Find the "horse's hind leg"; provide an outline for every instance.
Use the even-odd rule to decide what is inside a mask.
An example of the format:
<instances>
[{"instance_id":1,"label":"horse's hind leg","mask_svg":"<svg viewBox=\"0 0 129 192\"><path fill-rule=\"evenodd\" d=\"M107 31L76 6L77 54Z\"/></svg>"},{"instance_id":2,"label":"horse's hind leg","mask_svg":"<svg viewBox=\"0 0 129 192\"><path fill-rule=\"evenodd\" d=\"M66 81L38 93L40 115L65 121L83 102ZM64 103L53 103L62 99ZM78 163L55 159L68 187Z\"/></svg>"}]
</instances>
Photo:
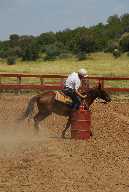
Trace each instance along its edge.
<instances>
[{"instance_id":1,"label":"horse's hind leg","mask_svg":"<svg viewBox=\"0 0 129 192\"><path fill-rule=\"evenodd\" d=\"M68 128L70 127L71 123L71 119L69 118L65 127L65 128L62 132L62 138L65 138L65 134Z\"/></svg>"},{"instance_id":2,"label":"horse's hind leg","mask_svg":"<svg viewBox=\"0 0 129 192\"><path fill-rule=\"evenodd\" d=\"M43 112L45 113L38 112L34 117L34 125L36 132L38 132L40 127L40 124L39 126L40 121L41 121L46 118L49 114L48 112Z\"/></svg>"}]
</instances>

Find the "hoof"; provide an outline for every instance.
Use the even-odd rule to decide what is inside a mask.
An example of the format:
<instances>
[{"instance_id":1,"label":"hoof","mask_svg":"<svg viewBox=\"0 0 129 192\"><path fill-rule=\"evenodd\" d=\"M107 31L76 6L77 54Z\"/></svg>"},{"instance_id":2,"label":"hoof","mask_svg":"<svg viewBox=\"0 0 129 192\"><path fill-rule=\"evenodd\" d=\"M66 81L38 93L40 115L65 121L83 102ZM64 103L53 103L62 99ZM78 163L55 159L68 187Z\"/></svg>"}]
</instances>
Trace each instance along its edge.
<instances>
[{"instance_id":1,"label":"hoof","mask_svg":"<svg viewBox=\"0 0 129 192\"><path fill-rule=\"evenodd\" d=\"M64 139L65 139L65 135L63 133L61 137Z\"/></svg>"}]
</instances>

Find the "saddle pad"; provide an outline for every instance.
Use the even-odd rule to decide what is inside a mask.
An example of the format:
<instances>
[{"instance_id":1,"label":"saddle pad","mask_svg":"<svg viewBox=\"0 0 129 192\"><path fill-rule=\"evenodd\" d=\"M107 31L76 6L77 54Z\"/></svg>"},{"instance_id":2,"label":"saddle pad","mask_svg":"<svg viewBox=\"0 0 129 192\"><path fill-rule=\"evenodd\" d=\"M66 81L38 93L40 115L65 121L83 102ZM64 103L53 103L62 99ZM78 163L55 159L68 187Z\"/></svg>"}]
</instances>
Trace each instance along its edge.
<instances>
[{"instance_id":1,"label":"saddle pad","mask_svg":"<svg viewBox=\"0 0 129 192\"><path fill-rule=\"evenodd\" d=\"M55 100L68 104L73 102L72 101L71 98L63 94L63 92L59 92L57 91L56 93Z\"/></svg>"}]
</instances>

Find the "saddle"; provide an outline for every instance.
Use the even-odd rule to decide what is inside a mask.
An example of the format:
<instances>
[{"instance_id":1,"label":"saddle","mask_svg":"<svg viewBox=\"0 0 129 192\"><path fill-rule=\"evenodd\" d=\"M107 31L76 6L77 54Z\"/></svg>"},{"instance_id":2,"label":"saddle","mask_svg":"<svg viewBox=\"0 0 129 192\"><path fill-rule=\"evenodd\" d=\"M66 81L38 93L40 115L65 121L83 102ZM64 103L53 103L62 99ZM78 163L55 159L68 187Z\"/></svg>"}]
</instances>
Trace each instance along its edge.
<instances>
[{"instance_id":1,"label":"saddle","mask_svg":"<svg viewBox=\"0 0 129 192\"><path fill-rule=\"evenodd\" d=\"M62 92L56 91L56 93L55 100L63 103L68 104L72 103L72 99L68 96L67 96L61 91Z\"/></svg>"}]
</instances>

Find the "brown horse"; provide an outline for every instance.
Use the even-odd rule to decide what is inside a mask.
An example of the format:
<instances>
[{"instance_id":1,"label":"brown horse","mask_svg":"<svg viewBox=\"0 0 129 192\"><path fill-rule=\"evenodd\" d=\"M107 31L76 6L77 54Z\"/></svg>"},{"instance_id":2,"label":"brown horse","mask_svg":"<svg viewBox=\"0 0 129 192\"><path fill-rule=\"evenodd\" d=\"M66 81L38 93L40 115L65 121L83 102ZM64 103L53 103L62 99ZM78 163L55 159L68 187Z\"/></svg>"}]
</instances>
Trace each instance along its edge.
<instances>
[{"instance_id":1,"label":"brown horse","mask_svg":"<svg viewBox=\"0 0 129 192\"><path fill-rule=\"evenodd\" d=\"M62 137L65 137L65 133L66 131L70 126L70 119L72 110L69 106L69 105L59 101L55 100L55 95L57 94L53 91L48 91L38 95L37 95L31 98L29 102L28 106L25 112L24 111L23 119L27 118L32 116L32 113L34 108L34 104L37 103L38 111L38 112L34 117L34 125L37 131L38 131L39 127L39 122L41 121L53 113L55 113L59 115L66 116L68 117L68 120L66 125L65 128L62 133ZM111 101L111 99L108 93L103 89L102 88L100 83L96 88L89 89L87 92L87 96L85 100L84 98L82 101L86 109L88 110L90 106L94 101L97 98L103 99L105 102L106 103Z\"/></svg>"}]
</instances>

